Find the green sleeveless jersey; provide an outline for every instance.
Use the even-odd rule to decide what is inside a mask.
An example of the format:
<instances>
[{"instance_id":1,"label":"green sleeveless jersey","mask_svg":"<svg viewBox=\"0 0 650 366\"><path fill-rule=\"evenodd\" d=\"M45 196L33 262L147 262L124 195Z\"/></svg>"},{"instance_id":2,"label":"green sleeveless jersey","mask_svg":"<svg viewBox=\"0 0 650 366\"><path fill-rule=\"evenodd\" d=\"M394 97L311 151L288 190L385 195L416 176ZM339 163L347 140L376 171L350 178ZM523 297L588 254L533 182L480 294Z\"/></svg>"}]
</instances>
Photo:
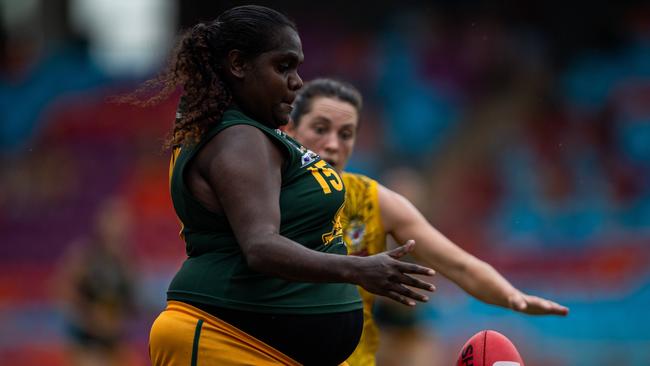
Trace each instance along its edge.
<instances>
[{"instance_id":1,"label":"green sleeveless jersey","mask_svg":"<svg viewBox=\"0 0 650 366\"><path fill-rule=\"evenodd\" d=\"M341 283L310 283L290 281L256 272L248 267L226 216L209 211L194 198L184 181L184 175L187 165L204 144L225 128L243 124L255 127L262 131L275 143L287 152L282 174L282 182L279 200L281 215L280 234L313 250L346 256L347 252L343 239L340 218L345 196L345 189L341 178L327 163L279 130L270 128L251 119L238 110L230 109L224 115L220 123L207 131L198 144L184 147L177 151L171 168L170 187L174 208L183 225L182 234L186 243L187 258L171 283L167 294L168 300L189 301L247 311L271 313L316 314L342 312L360 309L362 305L358 291L354 285ZM254 159L256 156L242 156L241 159Z\"/></svg>"}]
</instances>

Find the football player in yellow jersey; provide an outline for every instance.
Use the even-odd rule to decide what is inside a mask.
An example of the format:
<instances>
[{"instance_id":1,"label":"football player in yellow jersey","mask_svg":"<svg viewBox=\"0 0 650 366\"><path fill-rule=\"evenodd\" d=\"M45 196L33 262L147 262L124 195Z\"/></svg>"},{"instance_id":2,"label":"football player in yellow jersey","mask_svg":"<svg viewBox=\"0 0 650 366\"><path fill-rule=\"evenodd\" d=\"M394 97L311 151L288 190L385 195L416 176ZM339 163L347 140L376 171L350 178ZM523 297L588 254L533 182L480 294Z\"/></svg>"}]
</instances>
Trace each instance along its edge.
<instances>
[{"instance_id":1,"label":"football player in yellow jersey","mask_svg":"<svg viewBox=\"0 0 650 366\"><path fill-rule=\"evenodd\" d=\"M407 199L366 176L342 172L347 192L342 222L349 253L356 255L372 255L386 250L386 235L392 236L398 244L413 238L418 244L413 253L421 263L435 269L471 295L482 301L528 314L538 314L567 315L568 308L548 300L523 293L512 285L490 265L463 250L434 228ZM305 146L318 154L341 173L344 169L354 147L362 103L362 96L354 87L344 82L328 79L316 79L304 85L295 100L292 121L285 130ZM350 366L375 365L375 354L379 346L378 331L372 317L373 295L360 288L364 302L364 328L360 343L348 362Z\"/></svg>"}]
</instances>

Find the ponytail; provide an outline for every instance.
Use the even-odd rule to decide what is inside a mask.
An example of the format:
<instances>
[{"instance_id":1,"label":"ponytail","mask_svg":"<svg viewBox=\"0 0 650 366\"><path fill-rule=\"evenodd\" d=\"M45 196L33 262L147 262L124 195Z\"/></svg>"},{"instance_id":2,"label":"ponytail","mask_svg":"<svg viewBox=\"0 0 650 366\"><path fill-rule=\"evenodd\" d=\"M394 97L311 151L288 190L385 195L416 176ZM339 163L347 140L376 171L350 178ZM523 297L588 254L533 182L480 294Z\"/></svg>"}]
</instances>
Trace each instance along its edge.
<instances>
[{"instance_id":1,"label":"ponytail","mask_svg":"<svg viewBox=\"0 0 650 366\"><path fill-rule=\"evenodd\" d=\"M282 14L272 9L261 6L248 5L233 8L220 15L216 20L209 23L199 23L182 35L164 71L155 78L147 81L133 93L116 100L141 106L154 105L167 98L180 87L181 91L181 100L173 128L165 142L166 148L198 142L206 130L221 120L226 109L232 104L233 98L232 93L222 74L221 64L229 51L235 49L239 50L247 57L252 59L263 53L276 47L276 34L279 29L288 26L295 30L295 25Z\"/></svg>"},{"instance_id":2,"label":"ponytail","mask_svg":"<svg viewBox=\"0 0 650 366\"><path fill-rule=\"evenodd\" d=\"M198 141L206 129L220 121L225 111L230 105L232 101L232 94L219 73L219 58L215 57L212 37L218 37L218 26L216 22L208 26L202 23L196 25L182 37L175 55L173 63L173 70L183 89L176 120L172 131L164 146L168 148L188 143L194 143Z\"/></svg>"}]
</instances>

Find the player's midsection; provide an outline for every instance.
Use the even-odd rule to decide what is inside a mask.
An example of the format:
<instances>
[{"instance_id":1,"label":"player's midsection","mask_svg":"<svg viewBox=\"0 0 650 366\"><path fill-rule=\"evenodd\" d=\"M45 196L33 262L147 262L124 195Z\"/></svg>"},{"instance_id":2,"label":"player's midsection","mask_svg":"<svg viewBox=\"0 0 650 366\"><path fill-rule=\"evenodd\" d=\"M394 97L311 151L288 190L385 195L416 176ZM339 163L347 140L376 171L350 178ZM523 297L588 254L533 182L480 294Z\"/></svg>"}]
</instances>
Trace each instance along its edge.
<instances>
[{"instance_id":1,"label":"player's midsection","mask_svg":"<svg viewBox=\"0 0 650 366\"><path fill-rule=\"evenodd\" d=\"M251 312L224 308L197 303L190 304L230 324L303 364L312 365L337 365L343 362L355 349L360 339L363 326L363 309L350 311L321 314L272 314Z\"/></svg>"}]
</instances>

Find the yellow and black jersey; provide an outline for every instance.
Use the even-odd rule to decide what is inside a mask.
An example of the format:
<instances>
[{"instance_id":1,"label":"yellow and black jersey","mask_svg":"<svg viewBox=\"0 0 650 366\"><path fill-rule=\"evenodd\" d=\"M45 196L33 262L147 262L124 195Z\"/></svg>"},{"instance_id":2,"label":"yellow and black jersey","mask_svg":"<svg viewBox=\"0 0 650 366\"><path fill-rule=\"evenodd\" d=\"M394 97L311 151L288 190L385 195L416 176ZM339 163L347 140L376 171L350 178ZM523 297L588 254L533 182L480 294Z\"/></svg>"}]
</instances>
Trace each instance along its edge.
<instances>
[{"instance_id":1,"label":"yellow and black jersey","mask_svg":"<svg viewBox=\"0 0 650 366\"><path fill-rule=\"evenodd\" d=\"M363 256L378 254L386 250L386 233L382 224L378 193L378 183L374 180L362 175L343 172L342 176L346 189L346 201L341 218L343 228L344 238L349 254ZM356 349L347 361L350 366L375 366L375 355L379 346L379 331L373 320L372 313L375 296L361 288L358 288L363 300L364 312L364 323L362 337Z\"/></svg>"}]
</instances>

